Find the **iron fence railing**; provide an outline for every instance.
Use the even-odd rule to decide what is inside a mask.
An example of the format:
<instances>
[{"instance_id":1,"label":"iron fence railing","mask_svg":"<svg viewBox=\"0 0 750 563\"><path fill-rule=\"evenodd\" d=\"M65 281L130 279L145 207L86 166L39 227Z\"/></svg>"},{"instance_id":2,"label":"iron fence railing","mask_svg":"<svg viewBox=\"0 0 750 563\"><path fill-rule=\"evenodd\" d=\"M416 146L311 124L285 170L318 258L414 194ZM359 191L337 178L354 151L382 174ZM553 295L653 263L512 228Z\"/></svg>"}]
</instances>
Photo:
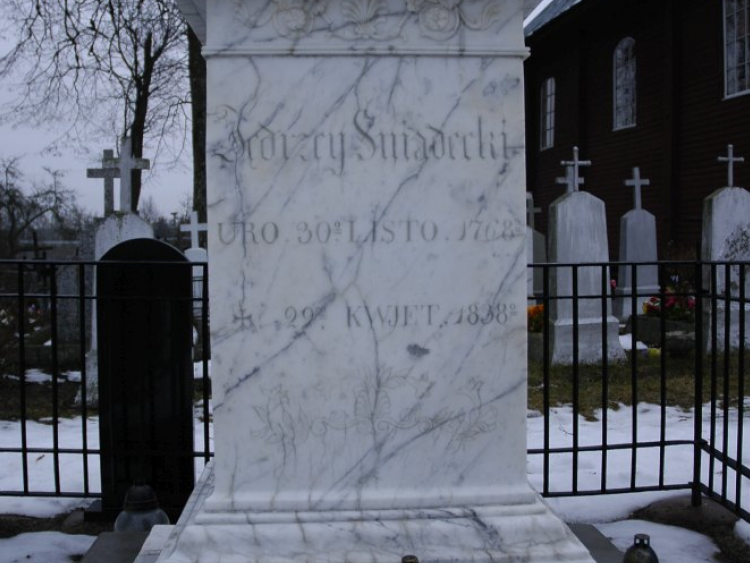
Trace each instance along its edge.
<instances>
[{"instance_id":1,"label":"iron fence railing","mask_svg":"<svg viewBox=\"0 0 750 563\"><path fill-rule=\"evenodd\" d=\"M747 262L717 262L686 261L642 263L541 264L529 267L530 329L537 328L540 345L529 358L530 385L538 372L543 429L540 440L530 443L529 456L542 458L540 490L547 497L683 489L692 491L695 504L703 493L726 505L742 518L750 521L750 457L747 452L745 378L745 363L750 341L746 327L749 318ZM567 439L555 441L555 427L568 408ZM618 332L626 332L624 344L611 338L611 324L619 300ZM581 425L591 426L586 417L595 419L599 438L592 442L590 431L583 444ZM691 429L675 421L675 410L682 411L690 406ZM675 468L675 452L691 450L690 463ZM631 282L627 288L615 287L614 271L622 280L627 269ZM559 362L560 341L569 348L570 361ZM653 408L658 408L657 425L644 428L643 419L654 420ZM570 478L562 485L553 477L564 469ZM618 427L625 411L628 417L627 436ZM622 344L626 357L618 359L612 348ZM652 279L651 287L639 284L639 277ZM590 407L595 394L597 409ZM531 349L535 335L529 334Z\"/></svg>"},{"instance_id":2,"label":"iron fence railing","mask_svg":"<svg viewBox=\"0 0 750 563\"><path fill-rule=\"evenodd\" d=\"M531 417L529 443L529 464L539 464L537 487L545 497L683 489L692 492L696 503L702 494L714 498L750 522L750 449L748 445L745 370L748 345L748 263L691 261L643 263L538 264L529 267L529 396ZM91 348L96 345L95 319L97 262L0 261L0 428L0 460L9 471L17 470L18 480L0 490L2 496L100 497L98 411L91 401ZM212 457L210 377L208 271L205 263L172 266L193 268L193 313L197 347L194 359L195 462L200 467ZM614 275L629 280L627 286L615 287Z\"/></svg>"},{"instance_id":3,"label":"iron fence railing","mask_svg":"<svg viewBox=\"0 0 750 563\"><path fill-rule=\"evenodd\" d=\"M74 261L0 261L0 460L7 474L0 489L0 496L73 497L97 498L101 496L99 430L96 385L89 372L96 367L97 336L95 314L98 297L95 290L96 273L105 263ZM196 347L193 378L196 416L195 449L191 454L201 466L213 456L210 429L210 367L208 291L208 272L206 263L151 262L158 266L182 270L192 277L193 296L191 300ZM131 267L135 263L108 261L105 265ZM143 295L134 299L154 300L153 296ZM14 472L18 475L15 481L7 476Z\"/></svg>"}]
</instances>

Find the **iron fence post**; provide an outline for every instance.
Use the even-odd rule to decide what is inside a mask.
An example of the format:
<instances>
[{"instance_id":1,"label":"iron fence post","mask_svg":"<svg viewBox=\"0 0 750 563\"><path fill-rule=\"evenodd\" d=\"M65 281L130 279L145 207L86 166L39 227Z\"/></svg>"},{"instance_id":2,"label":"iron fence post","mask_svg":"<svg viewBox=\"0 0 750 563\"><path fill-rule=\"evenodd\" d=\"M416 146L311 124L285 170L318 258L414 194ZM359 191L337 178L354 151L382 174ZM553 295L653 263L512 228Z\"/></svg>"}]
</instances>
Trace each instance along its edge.
<instances>
[{"instance_id":1,"label":"iron fence post","mask_svg":"<svg viewBox=\"0 0 750 563\"><path fill-rule=\"evenodd\" d=\"M703 276L702 260L698 259L695 264L695 347L694 412L693 465L693 478L691 490L691 504L696 507L701 505L701 475L702 437L702 405L703 383Z\"/></svg>"}]
</instances>

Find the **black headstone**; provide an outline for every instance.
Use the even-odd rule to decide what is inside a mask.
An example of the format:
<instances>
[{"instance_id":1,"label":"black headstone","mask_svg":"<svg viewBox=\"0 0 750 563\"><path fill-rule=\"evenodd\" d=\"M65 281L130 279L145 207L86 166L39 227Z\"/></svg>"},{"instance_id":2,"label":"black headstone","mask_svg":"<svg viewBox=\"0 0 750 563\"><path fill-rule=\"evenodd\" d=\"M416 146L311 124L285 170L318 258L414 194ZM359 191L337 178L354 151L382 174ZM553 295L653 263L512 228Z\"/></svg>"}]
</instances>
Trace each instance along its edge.
<instances>
[{"instance_id":1,"label":"black headstone","mask_svg":"<svg viewBox=\"0 0 750 563\"><path fill-rule=\"evenodd\" d=\"M106 512L120 512L127 488L137 481L144 481L152 486L162 507L175 522L194 486L192 382L192 266L182 253L168 244L152 239L134 239L119 244L106 253L97 267L97 311L100 436L102 488L102 509Z\"/></svg>"}]
</instances>

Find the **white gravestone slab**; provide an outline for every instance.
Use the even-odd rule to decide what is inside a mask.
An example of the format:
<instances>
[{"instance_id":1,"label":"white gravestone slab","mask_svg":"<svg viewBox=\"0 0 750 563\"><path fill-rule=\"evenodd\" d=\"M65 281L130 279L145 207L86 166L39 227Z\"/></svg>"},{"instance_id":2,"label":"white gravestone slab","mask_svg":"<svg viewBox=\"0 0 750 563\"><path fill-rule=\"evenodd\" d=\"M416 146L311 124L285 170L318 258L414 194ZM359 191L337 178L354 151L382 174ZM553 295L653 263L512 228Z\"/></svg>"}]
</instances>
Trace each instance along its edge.
<instances>
[{"instance_id":1,"label":"white gravestone slab","mask_svg":"<svg viewBox=\"0 0 750 563\"><path fill-rule=\"evenodd\" d=\"M180 225L180 231L190 233L191 246L189 247L195 249L200 248L199 241L199 233L208 231L208 224L198 222L198 215L196 211L192 211L190 215L190 222L187 224Z\"/></svg>"},{"instance_id":2,"label":"white gravestone slab","mask_svg":"<svg viewBox=\"0 0 750 563\"><path fill-rule=\"evenodd\" d=\"M592 561L586 551L529 487L526 475L526 383L523 57L522 0L438 3L431 1L256 3L226 0L207 3L209 234L215 458L161 557L161 562L264 561L390 562L411 553L426 561Z\"/></svg>"},{"instance_id":3,"label":"white gravestone slab","mask_svg":"<svg viewBox=\"0 0 750 563\"><path fill-rule=\"evenodd\" d=\"M541 208L534 206L533 196L529 191L526 194L527 227L526 232L526 251L528 268L527 271L527 296L537 296L543 294L543 281L544 271L540 268L532 268L531 265L546 263L546 239L543 234L535 229L535 214L541 212Z\"/></svg>"},{"instance_id":4,"label":"white gravestone slab","mask_svg":"<svg viewBox=\"0 0 750 563\"><path fill-rule=\"evenodd\" d=\"M728 144L728 156L716 159L720 162L726 162L728 166L728 187L717 190L704 200L703 213L702 256L706 261L750 261L750 192L743 188L734 186L734 164L744 162L744 158L734 156L733 146ZM728 308L726 301L718 301L716 312L716 333L718 350L724 350L727 335L730 348L738 348L740 344L740 310L745 318L745 350L750 346L750 306L741 307L739 303L731 303ZM709 267L704 268L703 286L719 296L740 297L740 266L728 266L717 265L714 277ZM704 306L704 334L707 349L711 346L712 310L710 300L706 300ZM750 299L750 271L745 267L744 293L745 299ZM727 309L729 310L729 335L725 332Z\"/></svg>"},{"instance_id":5,"label":"white gravestone slab","mask_svg":"<svg viewBox=\"0 0 750 563\"><path fill-rule=\"evenodd\" d=\"M131 171L149 169L148 159L135 159L132 155L132 143L130 137L122 137L119 158L114 158L112 149L103 151L102 169L87 169L87 178L103 178L105 191L104 202L104 220L97 228L94 237L94 259L98 260L115 245L134 238L153 238L153 228L138 216L130 211L132 198ZM98 366L96 308L92 309L92 331L91 346L86 356L86 369L87 403L95 406L98 402ZM120 212L114 212L114 179L120 179ZM93 287L96 288L96 272L94 272Z\"/></svg>"},{"instance_id":6,"label":"white gravestone slab","mask_svg":"<svg viewBox=\"0 0 750 563\"><path fill-rule=\"evenodd\" d=\"M206 249L199 247L199 233L208 231L208 224L198 222L198 215L196 211L192 211L190 215L190 223L181 225L179 229L183 232L189 232L191 239L191 247L185 250L186 257L192 262L208 262L208 255ZM193 305L194 317L199 319L202 314L202 304L200 300L203 294L203 278L204 266L195 266L192 268L193 282L193 296L195 300Z\"/></svg>"},{"instance_id":7,"label":"white gravestone slab","mask_svg":"<svg viewBox=\"0 0 750 563\"><path fill-rule=\"evenodd\" d=\"M107 217L114 212L114 179L120 179L119 159L114 157L114 151L110 149L103 150L102 167L98 169L87 169L87 178L104 179L104 208L103 217Z\"/></svg>"},{"instance_id":8,"label":"white gravestone slab","mask_svg":"<svg viewBox=\"0 0 750 563\"><path fill-rule=\"evenodd\" d=\"M138 238L153 238L153 228L137 215L130 213L119 213L115 212L106 217L102 223L98 226L94 238L94 260L98 261L105 254L116 245L127 240ZM86 355L86 381L87 403L91 405L98 405L98 359L97 316L96 307L92 307L92 322L91 345ZM96 269L93 278L93 288L96 288Z\"/></svg>"},{"instance_id":9,"label":"white gravestone slab","mask_svg":"<svg viewBox=\"0 0 750 563\"><path fill-rule=\"evenodd\" d=\"M626 213L620 220L620 234L619 261L636 263L655 262L658 258L657 251L656 220L654 215L642 208L641 187L651 185L649 180L641 178L639 167L633 167L633 179L625 180L625 185L634 188L634 208ZM625 320L632 315L634 304L636 314L641 314L643 305L651 296L659 294L658 266L654 265L632 265L619 267L616 291L615 311L620 320ZM633 299L633 282L634 272L636 280L635 290L637 297Z\"/></svg>"},{"instance_id":10,"label":"white gravestone slab","mask_svg":"<svg viewBox=\"0 0 750 563\"><path fill-rule=\"evenodd\" d=\"M120 189L120 212L125 213L130 213L132 209L132 175L133 171L149 170L150 166L150 160L142 158L135 158L132 153L132 137L123 137L121 141L120 157L118 161L119 167Z\"/></svg>"},{"instance_id":11,"label":"white gravestone slab","mask_svg":"<svg viewBox=\"0 0 750 563\"><path fill-rule=\"evenodd\" d=\"M572 364L577 343L578 362L583 363L598 363L605 357L614 360L624 359L624 352L620 344L618 320L611 314L611 304L609 299L605 299L605 312L603 316L601 294L609 288L609 272L605 270L606 278L602 279L602 268L598 266L575 267L555 267L550 273L550 293L552 297L560 297L550 300L550 313L551 357L554 364ZM587 192L577 191L584 181L579 174L579 166L590 166L590 161L580 161L575 147L573 161L561 162L566 168L566 176L557 182L566 185L566 193L551 204L549 210L549 262L558 264L597 263L609 262L605 208L604 202ZM576 296L598 296L577 299L577 322L578 340L574 339L576 327L574 320L574 276L577 280Z\"/></svg>"}]
</instances>

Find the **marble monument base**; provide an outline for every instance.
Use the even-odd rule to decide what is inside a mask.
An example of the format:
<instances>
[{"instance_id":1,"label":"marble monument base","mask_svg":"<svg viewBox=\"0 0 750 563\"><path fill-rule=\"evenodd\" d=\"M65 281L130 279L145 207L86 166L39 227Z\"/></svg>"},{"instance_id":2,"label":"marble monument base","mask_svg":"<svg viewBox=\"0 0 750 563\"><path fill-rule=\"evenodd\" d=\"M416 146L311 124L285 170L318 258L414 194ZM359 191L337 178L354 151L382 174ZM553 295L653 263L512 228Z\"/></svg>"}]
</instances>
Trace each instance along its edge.
<instances>
[{"instance_id":1,"label":"marble monument base","mask_svg":"<svg viewBox=\"0 0 750 563\"><path fill-rule=\"evenodd\" d=\"M213 489L213 469L210 463L203 474L159 558L158 563L241 563L309 562L342 563L398 563L404 555L416 555L421 563L456 562L508 562L551 563L555 562L594 563L588 551L561 520L555 516L537 494L531 490L508 492L507 502L501 505L454 507L439 507L409 510L314 511L297 512L207 511L204 506Z\"/></svg>"},{"instance_id":2,"label":"marble monument base","mask_svg":"<svg viewBox=\"0 0 750 563\"><path fill-rule=\"evenodd\" d=\"M603 326L602 317L583 317L578 319L578 362L584 364L592 364L601 362L604 356L602 342ZM574 325L572 319L559 319L550 322L551 358L552 364L571 365L574 361ZM619 340L619 322L617 318L611 315L606 317L607 356L611 361L624 361L626 357Z\"/></svg>"}]
</instances>

